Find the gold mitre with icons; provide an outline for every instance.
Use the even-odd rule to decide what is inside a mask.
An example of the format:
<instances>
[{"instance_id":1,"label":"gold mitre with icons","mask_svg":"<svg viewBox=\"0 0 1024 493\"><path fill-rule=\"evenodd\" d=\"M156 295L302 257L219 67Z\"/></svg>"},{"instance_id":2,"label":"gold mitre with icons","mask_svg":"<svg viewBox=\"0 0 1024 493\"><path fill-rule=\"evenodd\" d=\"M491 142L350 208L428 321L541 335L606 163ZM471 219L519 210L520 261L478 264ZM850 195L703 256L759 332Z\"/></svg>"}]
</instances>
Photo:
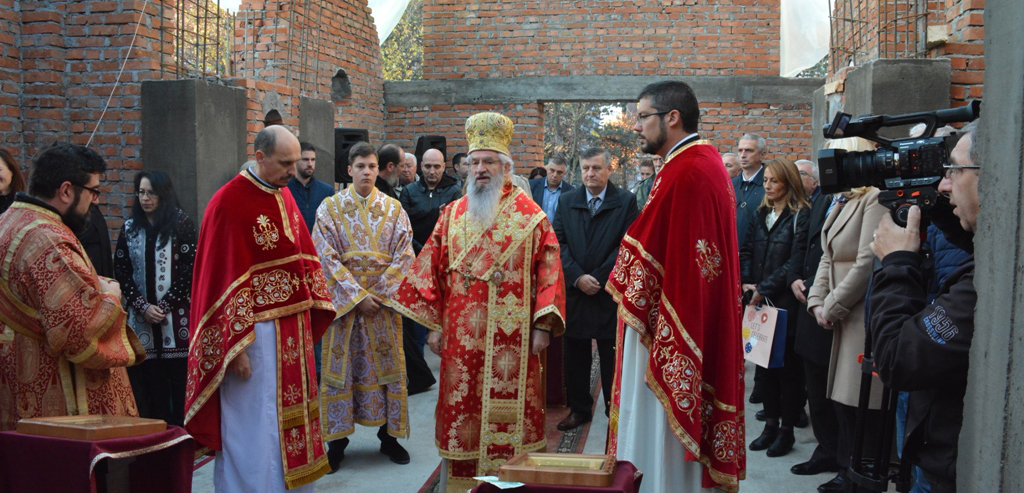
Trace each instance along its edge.
<instances>
[{"instance_id":1,"label":"gold mitre with icons","mask_svg":"<svg viewBox=\"0 0 1024 493\"><path fill-rule=\"evenodd\" d=\"M509 156L509 148L514 132L514 124L511 119L499 113L491 112L485 112L476 114L467 119L465 126L466 134L469 146L469 152L480 150L489 150Z\"/></svg>"}]
</instances>

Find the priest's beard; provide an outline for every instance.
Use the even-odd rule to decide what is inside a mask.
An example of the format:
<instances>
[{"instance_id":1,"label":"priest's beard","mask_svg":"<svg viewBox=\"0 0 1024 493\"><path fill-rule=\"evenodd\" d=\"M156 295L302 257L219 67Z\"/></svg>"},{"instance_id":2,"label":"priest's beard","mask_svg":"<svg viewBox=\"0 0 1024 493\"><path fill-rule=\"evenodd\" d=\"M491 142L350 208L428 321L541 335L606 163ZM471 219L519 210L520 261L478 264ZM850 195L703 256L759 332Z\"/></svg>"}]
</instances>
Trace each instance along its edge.
<instances>
[{"instance_id":1,"label":"priest's beard","mask_svg":"<svg viewBox=\"0 0 1024 493\"><path fill-rule=\"evenodd\" d=\"M659 119L659 135L656 137L647 139L645 144L642 145L641 152L648 154L657 154L665 144L667 140L667 129L663 120Z\"/></svg>"},{"instance_id":2,"label":"priest's beard","mask_svg":"<svg viewBox=\"0 0 1024 493\"><path fill-rule=\"evenodd\" d=\"M467 185L467 213L471 222L477 226L485 230L491 227L497 214L499 202L502 196L505 178L504 170L501 170L498 176L491 176L488 185L479 186L475 179L471 179Z\"/></svg>"},{"instance_id":3,"label":"priest's beard","mask_svg":"<svg viewBox=\"0 0 1024 493\"><path fill-rule=\"evenodd\" d=\"M385 180L391 188L395 188L399 186L400 178L398 170L390 174Z\"/></svg>"},{"instance_id":4,"label":"priest's beard","mask_svg":"<svg viewBox=\"0 0 1024 493\"><path fill-rule=\"evenodd\" d=\"M85 215L78 214L76 211L79 205L81 198L81 194L79 191L72 206L63 214L61 216L62 221L76 236L80 236L86 232L89 223L88 216L91 212L91 209L87 211Z\"/></svg>"}]
</instances>

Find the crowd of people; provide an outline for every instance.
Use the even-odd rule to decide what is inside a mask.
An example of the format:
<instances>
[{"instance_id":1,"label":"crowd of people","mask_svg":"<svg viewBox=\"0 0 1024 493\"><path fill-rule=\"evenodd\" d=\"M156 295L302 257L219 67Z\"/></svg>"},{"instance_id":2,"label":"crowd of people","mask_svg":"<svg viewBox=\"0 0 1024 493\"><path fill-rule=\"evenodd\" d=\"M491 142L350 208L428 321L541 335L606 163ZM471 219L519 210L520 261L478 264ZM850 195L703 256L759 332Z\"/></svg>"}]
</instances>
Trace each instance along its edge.
<instances>
[{"instance_id":1,"label":"crowd of people","mask_svg":"<svg viewBox=\"0 0 1024 493\"><path fill-rule=\"evenodd\" d=\"M686 83L668 81L649 85L638 98L635 128L644 154L633 189L612 183L613 156L600 146L580 151L579 186L570 184L566 157L555 154L526 180L514 173L514 121L498 113L477 113L466 121L467 152L448 158L441 148L414 155L395 144L356 143L348 152L349 185L340 189L315 179L316 149L279 124L265 127L255 138L253 159L207 205L199 230L182 209L168 174L148 170L135 174L135 201L112 250L98 205L105 160L85 146L58 143L35 156L27 184L12 156L0 149L0 295L0 430L12 429L19 418L85 413L153 417L184 427L214 454L216 491L312 490L317 478L340 470L357 425L375 428L381 453L399 465L412 459L399 440L410 436L407 396L428 390L437 380L424 360L424 345L442 358L435 431L442 491L465 491L516 454L546 449L545 412L549 405L567 405L570 412L556 427L568 431L591 421L596 410L609 416L609 451L644 472L643 491L736 491L745 475L747 451L782 457L794 449L794 428L810 425L818 442L808 460L791 467L797 475L836 472L818 491L839 492L849 480L858 404L868 406L865 455L876 453L882 384L904 391L900 451L917 466L915 491L954 491L956 438L959 429L974 301L971 235L976 227L978 162L972 126L965 127L939 189L946 197L929 232L939 279L923 268L916 208L906 229L894 225L874 188L864 187L830 196L822 193L815 162L769 157L767 138L747 133L725 154L698 135L699 103ZM788 312L782 366L755 369L754 388L744 393L741 316L745 305L769 305ZM859 402L865 336L874 337L878 366L869 403ZM763 430L747 444L743 401L762 404ZM595 346L604 406L597 407L589 386ZM827 143L846 152L875 149L871 142L849 137ZM947 375L950 385L933 389L920 376L924 370ZM907 290L907 279L921 281L923 290Z\"/></svg>"}]
</instances>

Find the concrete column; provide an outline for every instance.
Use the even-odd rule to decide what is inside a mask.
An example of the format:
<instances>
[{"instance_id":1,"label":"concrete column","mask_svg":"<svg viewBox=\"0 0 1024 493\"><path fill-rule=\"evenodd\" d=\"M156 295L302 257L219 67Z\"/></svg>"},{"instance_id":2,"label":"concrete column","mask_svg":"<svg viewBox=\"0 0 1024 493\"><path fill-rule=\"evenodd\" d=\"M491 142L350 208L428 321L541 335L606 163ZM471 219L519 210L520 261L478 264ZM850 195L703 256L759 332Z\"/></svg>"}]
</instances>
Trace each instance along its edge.
<instances>
[{"instance_id":1,"label":"concrete column","mask_svg":"<svg viewBox=\"0 0 1024 493\"><path fill-rule=\"evenodd\" d=\"M949 108L951 72L950 60L944 59L881 59L870 62L850 72L845 83L845 103L841 111L856 116L871 114L884 114L893 115ZM893 127L879 132L883 136L891 138L906 138L909 128ZM826 115L824 123L830 123L834 113ZM821 125L814 130L821 135Z\"/></svg>"},{"instance_id":2,"label":"concrete column","mask_svg":"<svg viewBox=\"0 0 1024 493\"><path fill-rule=\"evenodd\" d=\"M1024 492L1024 471L1020 466L1024 451L1024 288L1024 245L1020 236L1023 230L1024 174L1024 57L1020 56L1024 48L1024 3L1019 0L989 0L985 6L985 97L976 145L980 145L982 168L979 189L981 210L975 244L977 265L975 282L978 298L975 318L976 328L971 350L967 393L965 397L964 422L960 437L958 463L958 490L966 492Z\"/></svg>"},{"instance_id":3,"label":"concrete column","mask_svg":"<svg viewBox=\"0 0 1024 493\"><path fill-rule=\"evenodd\" d=\"M173 81L146 81L142 83L142 161L144 170L158 170L168 173L175 187L182 209L199 225L206 207L215 192L238 173L247 158L246 137L246 92L240 88L228 87L199 80L177 80Z\"/></svg>"},{"instance_id":4,"label":"concrete column","mask_svg":"<svg viewBox=\"0 0 1024 493\"><path fill-rule=\"evenodd\" d=\"M330 101L301 97L299 108L299 140L313 144L316 148L316 168L314 174L315 178L330 185L334 183L335 164L334 157L334 106Z\"/></svg>"}]
</instances>

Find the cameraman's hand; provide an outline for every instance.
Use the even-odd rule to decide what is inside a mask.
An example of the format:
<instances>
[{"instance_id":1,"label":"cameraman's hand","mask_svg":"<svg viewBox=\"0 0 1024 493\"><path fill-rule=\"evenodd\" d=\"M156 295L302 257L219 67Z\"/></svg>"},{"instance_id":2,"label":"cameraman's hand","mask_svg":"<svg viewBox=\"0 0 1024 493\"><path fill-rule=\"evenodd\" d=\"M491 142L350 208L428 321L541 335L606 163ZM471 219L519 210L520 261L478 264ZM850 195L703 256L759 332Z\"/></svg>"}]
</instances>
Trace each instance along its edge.
<instances>
[{"instance_id":1,"label":"cameraman's hand","mask_svg":"<svg viewBox=\"0 0 1024 493\"><path fill-rule=\"evenodd\" d=\"M872 251L879 259L883 259L891 253L898 251L905 251L918 252L920 248L920 231L921 209L916 206L911 206L908 215L906 228L902 228L896 225L889 214L884 215L874 235L874 240L870 246Z\"/></svg>"}]
</instances>

